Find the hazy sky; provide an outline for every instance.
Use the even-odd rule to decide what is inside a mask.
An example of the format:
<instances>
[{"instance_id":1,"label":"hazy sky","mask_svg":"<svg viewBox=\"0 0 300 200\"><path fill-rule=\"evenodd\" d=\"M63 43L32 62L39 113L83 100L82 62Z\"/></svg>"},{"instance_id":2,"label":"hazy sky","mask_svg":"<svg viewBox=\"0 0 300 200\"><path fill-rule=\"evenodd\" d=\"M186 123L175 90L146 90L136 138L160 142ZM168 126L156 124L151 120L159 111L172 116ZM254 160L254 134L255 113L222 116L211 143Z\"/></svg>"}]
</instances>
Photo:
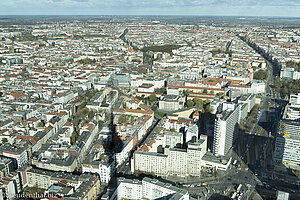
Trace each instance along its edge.
<instances>
[{"instance_id":1,"label":"hazy sky","mask_svg":"<svg viewBox=\"0 0 300 200\"><path fill-rule=\"evenodd\" d=\"M241 16L275 16L300 17L300 0L0 0L0 14L3 15L82 15L163 15L218 15Z\"/></svg>"}]
</instances>

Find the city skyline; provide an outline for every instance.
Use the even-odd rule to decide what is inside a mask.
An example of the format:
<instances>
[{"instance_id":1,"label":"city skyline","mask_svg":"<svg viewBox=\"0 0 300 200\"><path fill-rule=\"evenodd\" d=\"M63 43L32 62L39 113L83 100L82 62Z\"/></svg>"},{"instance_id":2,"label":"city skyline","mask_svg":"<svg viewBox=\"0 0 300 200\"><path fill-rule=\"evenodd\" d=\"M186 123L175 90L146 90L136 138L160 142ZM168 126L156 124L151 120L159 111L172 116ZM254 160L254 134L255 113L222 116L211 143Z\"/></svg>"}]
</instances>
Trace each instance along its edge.
<instances>
[{"instance_id":1,"label":"city skyline","mask_svg":"<svg viewBox=\"0 0 300 200\"><path fill-rule=\"evenodd\" d=\"M258 16L254 13L283 15L290 6L299 9L297 1L276 0L272 2L241 0L239 4L237 0L208 0L202 8L203 0L169 0L160 2L156 0L122 0L98 2L99 0L10 0L0 4L0 199L41 198L72 200L172 199L197 200L258 200L263 199L300 200L300 17Z\"/></svg>"},{"instance_id":2,"label":"city skyline","mask_svg":"<svg viewBox=\"0 0 300 200\"><path fill-rule=\"evenodd\" d=\"M185 0L153 1L145 0L141 1L133 0L115 0L111 1L85 0L42 0L38 1L28 0L9 0L4 2L0 2L0 11L1 15L198 15L227 16L267 16L290 17L300 17L300 3L295 0L291 0L285 1L281 0L269 1L252 1L248 0L238 1L237 0L223 1L209 0L211 1L195 0Z\"/></svg>"}]
</instances>

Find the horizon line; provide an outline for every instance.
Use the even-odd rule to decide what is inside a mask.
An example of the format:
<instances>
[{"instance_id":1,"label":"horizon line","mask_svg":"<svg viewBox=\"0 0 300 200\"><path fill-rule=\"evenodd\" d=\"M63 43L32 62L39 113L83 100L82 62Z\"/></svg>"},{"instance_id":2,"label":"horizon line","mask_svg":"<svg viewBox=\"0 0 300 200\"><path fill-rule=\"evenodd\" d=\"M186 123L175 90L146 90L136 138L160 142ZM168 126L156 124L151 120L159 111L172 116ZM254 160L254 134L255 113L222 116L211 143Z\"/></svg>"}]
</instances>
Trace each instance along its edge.
<instances>
[{"instance_id":1,"label":"horizon line","mask_svg":"<svg viewBox=\"0 0 300 200\"><path fill-rule=\"evenodd\" d=\"M299 18L300 20L300 16L296 17L297 16L280 16L264 15L266 16L260 15L262 16L256 15L223 15L207 14L203 15L199 14L192 14L194 15L186 14L181 14L177 15L173 14L4 14L0 14L0 16L10 16L8 17L17 16L178 16L197 17L201 16L206 17L204 16L213 17L244 17L248 18L253 17L260 18L258 17L271 18Z\"/></svg>"}]
</instances>

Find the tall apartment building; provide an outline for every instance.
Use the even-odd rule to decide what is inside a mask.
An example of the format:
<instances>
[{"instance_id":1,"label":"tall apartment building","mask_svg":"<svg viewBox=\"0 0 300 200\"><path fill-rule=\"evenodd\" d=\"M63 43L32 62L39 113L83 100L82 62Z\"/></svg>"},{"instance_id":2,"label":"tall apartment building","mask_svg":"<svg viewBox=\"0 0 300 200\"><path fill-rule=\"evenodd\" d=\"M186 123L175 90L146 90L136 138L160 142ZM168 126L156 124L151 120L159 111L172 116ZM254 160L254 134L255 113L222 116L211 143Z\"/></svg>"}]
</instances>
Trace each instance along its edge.
<instances>
[{"instance_id":1,"label":"tall apartment building","mask_svg":"<svg viewBox=\"0 0 300 200\"><path fill-rule=\"evenodd\" d=\"M226 155L231 147L232 147L233 141L238 130L238 126L240 109L240 105L238 105L232 110L226 110L221 113L222 114L217 114L215 121L214 130L213 151L214 155L222 155L222 156Z\"/></svg>"},{"instance_id":2,"label":"tall apartment building","mask_svg":"<svg viewBox=\"0 0 300 200\"><path fill-rule=\"evenodd\" d=\"M280 121L279 125L278 134L276 138L275 145L274 159L275 163L280 164L282 164L289 168L298 169L299 171L300 167L300 122L298 119L297 121L286 119L284 119Z\"/></svg>"},{"instance_id":3,"label":"tall apartment building","mask_svg":"<svg viewBox=\"0 0 300 200\"><path fill-rule=\"evenodd\" d=\"M189 143L187 151L187 170L189 174L190 175L194 176L198 176L201 172L202 163L202 159L205 154L207 151L207 137L203 136L200 136L200 138L197 143Z\"/></svg>"},{"instance_id":4,"label":"tall apartment building","mask_svg":"<svg viewBox=\"0 0 300 200\"><path fill-rule=\"evenodd\" d=\"M133 171L141 172L145 172L158 175L159 176L167 176L168 172L167 163L168 165L168 155L150 152L148 152L136 151L133 156L133 158L131 166L133 166Z\"/></svg>"},{"instance_id":5,"label":"tall apartment building","mask_svg":"<svg viewBox=\"0 0 300 200\"><path fill-rule=\"evenodd\" d=\"M289 103L286 107L283 115L283 119L279 123L278 130L275 142L274 160L276 164L283 164L285 167L295 169L300 169L300 94L291 94Z\"/></svg>"},{"instance_id":6,"label":"tall apartment building","mask_svg":"<svg viewBox=\"0 0 300 200\"><path fill-rule=\"evenodd\" d=\"M169 148L171 149L167 150L168 158L168 173L171 174L180 175L184 176L188 174L187 169L187 150L183 149L175 148Z\"/></svg>"},{"instance_id":7,"label":"tall apartment building","mask_svg":"<svg viewBox=\"0 0 300 200\"><path fill-rule=\"evenodd\" d=\"M133 171L151 173L160 176L167 176L172 174L175 175L184 176L189 175L200 176L201 170L201 162L202 158L206 152L207 148L207 136L202 135L198 141L194 143L189 143L187 149L174 148L170 148L166 147L164 154L159 153L149 152L135 151L132 162Z\"/></svg>"}]
</instances>

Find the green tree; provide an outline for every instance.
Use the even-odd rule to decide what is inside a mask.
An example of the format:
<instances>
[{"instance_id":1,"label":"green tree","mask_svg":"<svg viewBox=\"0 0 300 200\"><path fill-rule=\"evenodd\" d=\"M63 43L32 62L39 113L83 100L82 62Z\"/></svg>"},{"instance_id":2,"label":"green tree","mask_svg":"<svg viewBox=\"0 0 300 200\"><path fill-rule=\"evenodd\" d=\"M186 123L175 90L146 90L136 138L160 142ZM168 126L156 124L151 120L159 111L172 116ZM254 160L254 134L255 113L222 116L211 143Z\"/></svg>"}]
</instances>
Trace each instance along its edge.
<instances>
[{"instance_id":1,"label":"green tree","mask_svg":"<svg viewBox=\"0 0 300 200\"><path fill-rule=\"evenodd\" d=\"M203 102L202 99L196 97L195 99L194 97L194 102L196 107L202 107L203 106Z\"/></svg>"},{"instance_id":2,"label":"green tree","mask_svg":"<svg viewBox=\"0 0 300 200\"><path fill-rule=\"evenodd\" d=\"M183 95L187 97L187 95L188 97L191 92L188 90L183 90Z\"/></svg>"},{"instance_id":3,"label":"green tree","mask_svg":"<svg viewBox=\"0 0 300 200\"><path fill-rule=\"evenodd\" d=\"M196 105L194 106L198 107L202 107L204 105L202 103L198 102L194 104Z\"/></svg>"},{"instance_id":4,"label":"green tree","mask_svg":"<svg viewBox=\"0 0 300 200\"><path fill-rule=\"evenodd\" d=\"M195 105L194 104L193 100L188 100L187 103L187 107L191 107Z\"/></svg>"},{"instance_id":5,"label":"green tree","mask_svg":"<svg viewBox=\"0 0 300 200\"><path fill-rule=\"evenodd\" d=\"M77 131L73 131L73 133L71 135L71 144L75 144L79 136L79 135Z\"/></svg>"},{"instance_id":6,"label":"green tree","mask_svg":"<svg viewBox=\"0 0 300 200\"><path fill-rule=\"evenodd\" d=\"M220 92L216 94L217 97L222 98L224 97L224 93Z\"/></svg>"},{"instance_id":7,"label":"green tree","mask_svg":"<svg viewBox=\"0 0 300 200\"><path fill-rule=\"evenodd\" d=\"M87 89L85 93L85 97L87 98L91 98L92 96L92 95L91 91Z\"/></svg>"},{"instance_id":8,"label":"green tree","mask_svg":"<svg viewBox=\"0 0 300 200\"><path fill-rule=\"evenodd\" d=\"M254 73L253 78L257 80L266 80L268 77L268 73L265 71L261 69L260 70Z\"/></svg>"},{"instance_id":9,"label":"green tree","mask_svg":"<svg viewBox=\"0 0 300 200\"><path fill-rule=\"evenodd\" d=\"M155 94L151 94L149 97L150 102L153 102L157 100L157 98Z\"/></svg>"},{"instance_id":10,"label":"green tree","mask_svg":"<svg viewBox=\"0 0 300 200\"><path fill-rule=\"evenodd\" d=\"M91 110L88 112L88 117L89 121L93 119L95 115L95 111Z\"/></svg>"},{"instance_id":11,"label":"green tree","mask_svg":"<svg viewBox=\"0 0 300 200\"><path fill-rule=\"evenodd\" d=\"M2 138L2 144L6 143L8 141L7 138Z\"/></svg>"},{"instance_id":12,"label":"green tree","mask_svg":"<svg viewBox=\"0 0 300 200\"><path fill-rule=\"evenodd\" d=\"M208 93L207 89L205 89L204 88L203 93Z\"/></svg>"},{"instance_id":13,"label":"green tree","mask_svg":"<svg viewBox=\"0 0 300 200\"><path fill-rule=\"evenodd\" d=\"M204 109L205 109L205 113L206 112L212 113L213 112L213 108L209 105L211 104L207 104Z\"/></svg>"},{"instance_id":14,"label":"green tree","mask_svg":"<svg viewBox=\"0 0 300 200\"><path fill-rule=\"evenodd\" d=\"M102 129L103 125L104 122L100 120L98 122L98 130L100 131Z\"/></svg>"},{"instance_id":15,"label":"green tree","mask_svg":"<svg viewBox=\"0 0 300 200\"><path fill-rule=\"evenodd\" d=\"M210 103L210 100L206 99L203 103L205 105Z\"/></svg>"},{"instance_id":16,"label":"green tree","mask_svg":"<svg viewBox=\"0 0 300 200\"><path fill-rule=\"evenodd\" d=\"M88 115L89 113L89 109L86 107L82 108L82 109L78 111L78 116L84 115Z\"/></svg>"},{"instance_id":17,"label":"green tree","mask_svg":"<svg viewBox=\"0 0 300 200\"><path fill-rule=\"evenodd\" d=\"M44 127L44 123L43 122L39 122L37 125L37 127Z\"/></svg>"},{"instance_id":18,"label":"green tree","mask_svg":"<svg viewBox=\"0 0 300 200\"><path fill-rule=\"evenodd\" d=\"M96 63L96 60L94 59L84 58L86 59L82 59L76 62L78 62L78 63L87 65L88 64L92 64Z\"/></svg>"},{"instance_id":19,"label":"green tree","mask_svg":"<svg viewBox=\"0 0 300 200\"><path fill-rule=\"evenodd\" d=\"M257 136L258 134L259 136L264 135L265 131L260 125L257 132Z\"/></svg>"},{"instance_id":20,"label":"green tree","mask_svg":"<svg viewBox=\"0 0 300 200\"><path fill-rule=\"evenodd\" d=\"M118 122L121 123L126 123L127 122L127 118L126 115L120 115Z\"/></svg>"},{"instance_id":21,"label":"green tree","mask_svg":"<svg viewBox=\"0 0 300 200\"><path fill-rule=\"evenodd\" d=\"M140 175L139 172L135 171L134 174L135 177L139 178Z\"/></svg>"},{"instance_id":22,"label":"green tree","mask_svg":"<svg viewBox=\"0 0 300 200\"><path fill-rule=\"evenodd\" d=\"M195 97L194 100L195 103L199 102L203 103L202 99L201 99L197 97Z\"/></svg>"},{"instance_id":23,"label":"green tree","mask_svg":"<svg viewBox=\"0 0 300 200\"><path fill-rule=\"evenodd\" d=\"M287 86L284 86L280 91L281 95L284 97L289 95L289 90Z\"/></svg>"},{"instance_id":24,"label":"green tree","mask_svg":"<svg viewBox=\"0 0 300 200\"><path fill-rule=\"evenodd\" d=\"M157 148L157 153L164 153L164 149L163 149L162 145L159 145Z\"/></svg>"},{"instance_id":25,"label":"green tree","mask_svg":"<svg viewBox=\"0 0 300 200\"><path fill-rule=\"evenodd\" d=\"M79 123L79 117L77 116L73 119L73 123L72 121L74 127L78 127Z\"/></svg>"},{"instance_id":26,"label":"green tree","mask_svg":"<svg viewBox=\"0 0 300 200\"><path fill-rule=\"evenodd\" d=\"M105 154L106 153L102 153L99 157L99 160L102 160L104 158Z\"/></svg>"},{"instance_id":27,"label":"green tree","mask_svg":"<svg viewBox=\"0 0 300 200\"><path fill-rule=\"evenodd\" d=\"M158 93L166 93L166 89L164 88L155 88L155 92Z\"/></svg>"},{"instance_id":28,"label":"green tree","mask_svg":"<svg viewBox=\"0 0 300 200\"><path fill-rule=\"evenodd\" d=\"M280 81L279 79L278 79L275 84L275 85L277 89L280 93L282 98L284 98L290 95L291 94L295 94L300 93L300 80L284 79Z\"/></svg>"},{"instance_id":29,"label":"green tree","mask_svg":"<svg viewBox=\"0 0 300 200\"><path fill-rule=\"evenodd\" d=\"M296 63L298 62L292 61L287 61L286 63L286 67L290 68L294 68L296 72L297 70L299 73L300 69L300 62Z\"/></svg>"}]
</instances>

